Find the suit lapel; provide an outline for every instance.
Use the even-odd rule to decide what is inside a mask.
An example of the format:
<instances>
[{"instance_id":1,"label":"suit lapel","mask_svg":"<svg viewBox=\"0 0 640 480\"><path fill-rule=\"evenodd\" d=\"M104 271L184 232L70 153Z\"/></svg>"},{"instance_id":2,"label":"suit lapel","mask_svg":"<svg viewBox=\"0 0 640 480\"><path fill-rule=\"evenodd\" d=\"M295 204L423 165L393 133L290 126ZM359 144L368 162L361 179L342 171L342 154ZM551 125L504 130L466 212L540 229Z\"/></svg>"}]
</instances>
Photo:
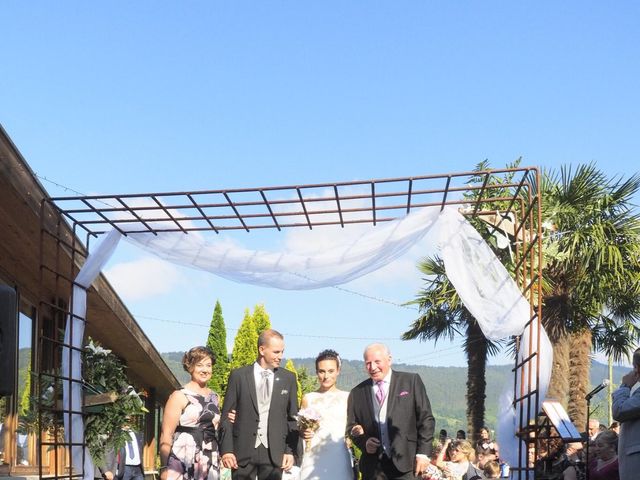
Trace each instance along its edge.
<instances>
[{"instance_id":1,"label":"suit lapel","mask_svg":"<svg viewBox=\"0 0 640 480\"><path fill-rule=\"evenodd\" d=\"M280 374L280 369L276 368L273 373L274 373L270 404L270 410L274 405L278 400L282 395L280 393L282 388L282 384L283 380Z\"/></svg>"},{"instance_id":2,"label":"suit lapel","mask_svg":"<svg viewBox=\"0 0 640 480\"><path fill-rule=\"evenodd\" d=\"M392 411L397 397L398 383L398 376L396 372L392 372L390 385L387 397L387 417L389 417Z\"/></svg>"},{"instance_id":3,"label":"suit lapel","mask_svg":"<svg viewBox=\"0 0 640 480\"><path fill-rule=\"evenodd\" d=\"M253 366L247 370L248 374L244 377L248 385L248 391L256 413L259 413L257 398L256 387L254 375Z\"/></svg>"},{"instance_id":4,"label":"suit lapel","mask_svg":"<svg viewBox=\"0 0 640 480\"><path fill-rule=\"evenodd\" d=\"M377 424L375 409L372 396L373 381L370 378L366 383L364 389L363 387L362 392L365 397L364 401L368 408L368 413L369 411L371 421L376 424Z\"/></svg>"}]
</instances>

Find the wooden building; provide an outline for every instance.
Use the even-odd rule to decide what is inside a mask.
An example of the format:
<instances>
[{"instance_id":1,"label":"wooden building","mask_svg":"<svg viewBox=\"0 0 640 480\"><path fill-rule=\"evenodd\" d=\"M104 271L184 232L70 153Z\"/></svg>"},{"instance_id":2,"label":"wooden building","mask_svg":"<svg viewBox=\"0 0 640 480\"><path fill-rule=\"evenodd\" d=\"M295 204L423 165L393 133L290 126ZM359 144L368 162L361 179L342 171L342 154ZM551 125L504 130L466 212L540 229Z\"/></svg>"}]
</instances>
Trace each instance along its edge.
<instances>
[{"instance_id":1,"label":"wooden building","mask_svg":"<svg viewBox=\"0 0 640 480\"><path fill-rule=\"evenodd\" d=\"M62 315L69 301L68 288L60 288L61 280L76 274L86 255L86 239L79 238L69 225L52 210L43 207L43 200L48 199L48 194L7 134L0 125L0 284L15 289L16 307L12 325L3 331L13 333L7 336L3 334L1 348L5 353L10 349L15 364L9 372L6 365L0 365L0 375L12 379L11 394L0 397L0 476L59 475L61 469L68 471L68 454L42 446L38 455L39 435L21 428L22 403L35 383L28 380L28 371L43 372L59 367L59 352L41 340L55 337L64 326L66 315ZM171 392L180 385L105 276L100 275L88 291L86 336L90 336L127 362L129 378L134 385L148 392L147 405L149 412L143 422L145 437L144 468L151 472L155 465L161 408ZM58 240L47 239L47 230L57 231ZM70 265L51 270L42 265ZM60 243L59 238L67 238L72 248Z\"/></svg>"}]
</instances>

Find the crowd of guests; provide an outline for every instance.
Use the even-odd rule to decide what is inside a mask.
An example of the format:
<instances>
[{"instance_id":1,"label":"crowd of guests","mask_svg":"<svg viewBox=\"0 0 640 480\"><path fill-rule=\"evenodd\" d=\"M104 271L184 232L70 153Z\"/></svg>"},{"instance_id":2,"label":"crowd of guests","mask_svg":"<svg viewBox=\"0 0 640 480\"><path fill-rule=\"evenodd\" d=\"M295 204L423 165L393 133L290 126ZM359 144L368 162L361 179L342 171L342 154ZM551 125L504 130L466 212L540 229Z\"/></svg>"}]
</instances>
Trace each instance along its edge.
<instances>
[{"instance_id":1,"label":"crowd of guests","mask_svg":"<svg viewBox=\"0 0 640 480\"><path fill-rule=\"evenodd\" d=\"M619 423L615 421L608 427L595 419L590 419L584 441L571 442L565 444L560 439L542 440L538 445L537 459L530 458L531 462L535 464L537 478L559 480L582 480L587 478L587 473L590 480L619 480L618 443Z\"/></svg>"},{"instance_id":2,"label":"crowd of guests","mask_svg":"<svg viewBox=\"0 0 640 480\"><path fill-rule=\"evenodd\" d=\"M467 440L465 430L457 430L455 439L449 438L446 430L442 429L436 442L431 462L434 467L422 477L425 479L434 480L453 478L477 479L495 479L509 476L509 466L499 460L499 453L498 444L490 438L490 431L488 427L482 427L479 432L479 438L475 443Z\"/></svg>"}]
</instances>

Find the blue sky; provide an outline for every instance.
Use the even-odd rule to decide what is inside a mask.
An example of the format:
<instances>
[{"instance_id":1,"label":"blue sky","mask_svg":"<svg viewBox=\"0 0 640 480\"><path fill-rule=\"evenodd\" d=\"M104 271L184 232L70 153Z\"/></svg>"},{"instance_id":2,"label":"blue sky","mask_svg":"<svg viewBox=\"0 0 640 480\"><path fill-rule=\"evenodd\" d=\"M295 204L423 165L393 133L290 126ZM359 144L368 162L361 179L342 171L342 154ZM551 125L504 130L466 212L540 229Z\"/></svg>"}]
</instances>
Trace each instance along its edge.
<instances>
[{"instance_id":1,"label":"blue sky","mask_svg":"<svg viewBox=\"0 0 640 480\"><path fill-rule=\"evenodd\" d=\"M0 121L51 195L74 195L51 181L85 194L191 190L313 183L467 171L486 158L497 168L521 156L524 164L546 167L593 162L611 175L635 173L640 144L639 36L640 6L635 2L454 2L448 1L354 2L31 2L3 1L0 88ZM220 299L231 340L246 308L264 302L275 327L287 335L287 355L312 356L325 347L334 347L347 358L358 358L364 346L374 338L387 340L397 361L435 365L462 365L465 361L459 345L397 341L416 312L333 288L310 292L286 292L235 284L206 274L168 265L123 244L106 271L159 351L180 350L204 341L215 299ZM399 304L412 298L422 282L413 267L418 250L380 272L344 286L353 291ZM284 240L243 236L235 237L253 245Z\"/></svg>"}]
</instances>

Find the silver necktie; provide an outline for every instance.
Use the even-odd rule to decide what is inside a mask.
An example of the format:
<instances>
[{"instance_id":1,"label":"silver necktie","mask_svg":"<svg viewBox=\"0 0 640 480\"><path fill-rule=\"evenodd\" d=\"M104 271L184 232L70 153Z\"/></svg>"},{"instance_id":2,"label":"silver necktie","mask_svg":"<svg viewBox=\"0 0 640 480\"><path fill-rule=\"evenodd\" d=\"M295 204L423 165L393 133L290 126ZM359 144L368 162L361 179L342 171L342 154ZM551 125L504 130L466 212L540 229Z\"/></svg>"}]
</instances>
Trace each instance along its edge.
<instances>
[{"instance_id":1,"label":"silver necktie","mask_svg":"<svg viewBox=\"0 0 640 480\"><path fill-rule=\"evenodd\" d=\"M260 389L260 398L261 402L265 403L269 403L270 399L270 390L269 385L270 371L265 370L261 372L262 376L262 381Z\"/></svg>"}]
</instances>

